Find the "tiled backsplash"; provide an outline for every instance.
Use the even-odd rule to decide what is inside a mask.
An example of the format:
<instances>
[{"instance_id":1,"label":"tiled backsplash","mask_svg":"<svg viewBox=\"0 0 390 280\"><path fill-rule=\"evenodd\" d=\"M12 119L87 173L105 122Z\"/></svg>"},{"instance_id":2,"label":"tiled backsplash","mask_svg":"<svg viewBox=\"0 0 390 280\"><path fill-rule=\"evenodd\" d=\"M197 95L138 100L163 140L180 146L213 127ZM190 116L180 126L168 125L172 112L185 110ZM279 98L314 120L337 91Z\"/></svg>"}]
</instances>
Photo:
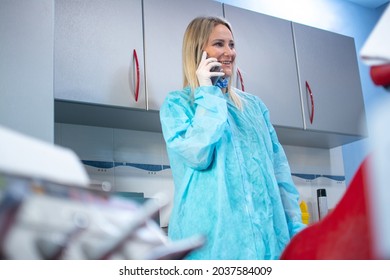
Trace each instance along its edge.
<instances>
[{"instance_id":1,"label":"tiled backsplash","mask_svg":"<svg viewBox=\"0 0 390 280\"><path fill-rule=\"evenodd\" d=\"M56 144L67 147L75 151L83 162L91 180L101 183L105 182L111 184L114 190L120 192L129 192L144 193L145 198L153 198L158 200L167 197L170 203L160 211L160 227L167 227L172 204L172 200L174 188L172 176L166 151L166 147L161 133L128 130L56 123L55 130L55 140ZM330 150L289 146L284 146L291 168L293 179L301 195L301 199L307 203L312 222L318 221L316 194L317 188L326 188L328 197L328 207L332 209L346 190L341 149L337 148Z\"/></svg>"}]
</instances>

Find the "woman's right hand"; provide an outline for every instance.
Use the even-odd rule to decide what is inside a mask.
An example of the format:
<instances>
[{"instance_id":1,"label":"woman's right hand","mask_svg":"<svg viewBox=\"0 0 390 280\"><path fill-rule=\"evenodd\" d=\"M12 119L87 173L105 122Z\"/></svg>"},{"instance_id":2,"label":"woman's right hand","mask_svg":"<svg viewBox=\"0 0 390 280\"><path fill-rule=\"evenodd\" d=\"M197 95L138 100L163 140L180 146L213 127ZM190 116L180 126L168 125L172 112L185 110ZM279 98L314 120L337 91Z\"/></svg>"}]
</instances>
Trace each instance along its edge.
<instances>
[{"instance_id":1,"label":"woman's right hand","mask_svg":"<svg viewBox=\"0 0 390 280\"><path fill-rule=\"evenodd\" d=\"M219 68L222 64L218 62L216 58L207 58L207 53L204 51L199 65L196 71L197 78L200 86L211 86L212 84L211 77L221 76L219 77L221 77L225 75L224 73L220 71L218 72L214 72L210 71L213 67L218 66Z\"/></svg>"}]
</instances>

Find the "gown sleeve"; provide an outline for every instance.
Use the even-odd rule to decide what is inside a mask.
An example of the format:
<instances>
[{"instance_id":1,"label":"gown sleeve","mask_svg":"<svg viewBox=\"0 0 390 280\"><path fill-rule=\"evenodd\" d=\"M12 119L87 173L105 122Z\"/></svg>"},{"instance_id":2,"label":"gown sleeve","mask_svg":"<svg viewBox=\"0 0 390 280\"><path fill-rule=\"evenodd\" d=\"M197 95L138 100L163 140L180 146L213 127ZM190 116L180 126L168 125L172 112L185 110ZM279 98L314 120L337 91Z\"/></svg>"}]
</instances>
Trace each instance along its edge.
<instances>
[{"instance_id":1,"label":"gown sleeve","mask_svg":"<svg viewBox=\"0 0 390 280\"><path fill-rule=\"evenodd\" d=\"M273 148L273 160L274 170L280 193L289 229L290 238L307 226L302 222L302 215L301 210L299 206L299 193L293 181L292 180L290 167L286 156L283 148L279 141L275 130L273 126L270 121L269 112L267 108L263 109L263 114L268 126L272 142Z\"/></svg>"},{"instance_id":2,"label":"gown sleeve","mask_svg":"<svg viewBox=\"0 0 390 280\"><path fill-rule=\"evenodd\" d=\"M206 169L211 163L216 144L221 138L227 122L227 107L226 100L223 96L221 91L218 87L212 86L203 86L197 88L194 93L194 102L193 106L189 105L192 101L183 97L184 92L174 92L168 95L163 104L160 110L160 119L162 126L162 130L168 149L192 168L199 170Z\"/></svg>"}]
</instances>

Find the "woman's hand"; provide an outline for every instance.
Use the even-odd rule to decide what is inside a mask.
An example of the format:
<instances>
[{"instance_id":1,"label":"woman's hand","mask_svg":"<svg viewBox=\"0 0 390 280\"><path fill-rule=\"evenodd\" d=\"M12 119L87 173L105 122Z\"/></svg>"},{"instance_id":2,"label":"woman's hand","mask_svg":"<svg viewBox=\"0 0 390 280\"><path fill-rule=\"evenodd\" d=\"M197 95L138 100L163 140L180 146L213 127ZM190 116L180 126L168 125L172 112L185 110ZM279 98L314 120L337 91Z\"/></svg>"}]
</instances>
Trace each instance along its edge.
<instances>
[{"instance_id":1,"label":"woman's hand","mask_svg":"<svg viewBox=\"0 0 390 280\"><path fill-rule=\"evenodd\" d=\"M216 58L207 58L207 53L204 51L202 55L201 61L196 72L197 78L200 86L211 86L212 84L211 77L221 77L225 75L224 73L220 71L215 72L209 71L214 67L219 67L223 64L219 63Z\"/></svg>"}]
</instances>

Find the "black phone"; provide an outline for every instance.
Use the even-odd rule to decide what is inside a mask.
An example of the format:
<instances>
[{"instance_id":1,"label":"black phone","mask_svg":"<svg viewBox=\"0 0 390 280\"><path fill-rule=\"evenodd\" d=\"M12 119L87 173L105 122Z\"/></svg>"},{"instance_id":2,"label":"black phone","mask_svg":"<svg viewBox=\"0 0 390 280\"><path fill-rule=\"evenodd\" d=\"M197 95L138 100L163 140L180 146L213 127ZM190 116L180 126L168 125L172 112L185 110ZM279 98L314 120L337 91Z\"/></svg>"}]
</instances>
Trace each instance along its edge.
<instances>
[{"instance_id":1,"label":"black phone","mask_svg":"<svg viewBox=\"0 0 390 280\"><path fill-rule=\"evenodd\" d=\"M217 85L216 84L219 80L222 77L218 76L213 76L209 79L211 79L213 85ZM221 67L219 66L215 66L211 68L210 71L211 72L219 72L221 71Z\"/></svg>"}]
</instances>

